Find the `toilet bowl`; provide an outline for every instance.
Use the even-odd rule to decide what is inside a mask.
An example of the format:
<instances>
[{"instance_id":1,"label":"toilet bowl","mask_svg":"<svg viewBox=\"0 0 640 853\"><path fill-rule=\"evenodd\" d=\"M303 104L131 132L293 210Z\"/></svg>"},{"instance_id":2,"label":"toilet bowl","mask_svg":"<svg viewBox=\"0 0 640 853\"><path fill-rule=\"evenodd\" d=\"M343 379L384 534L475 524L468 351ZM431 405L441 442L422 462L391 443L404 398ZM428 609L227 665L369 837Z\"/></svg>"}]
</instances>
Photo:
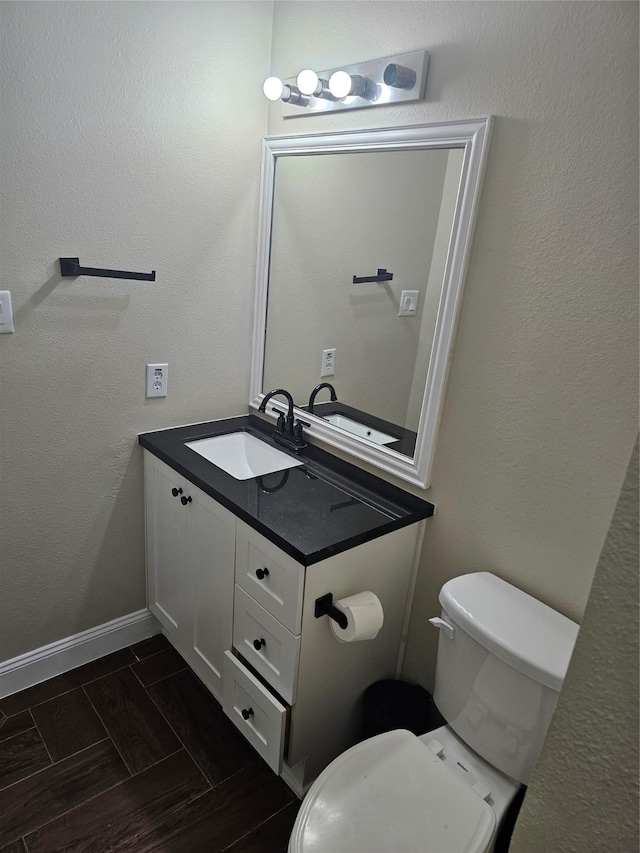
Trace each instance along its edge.
<instances>
[{"instance_id":1,"label":"toilet bowl","mask_svg":"<svg viewBox=\"0 0 640 853\"><path fill-rule=\"evenodd\" d=\"M475 754L446 726L419 737L405 730L397 730L376 736L349 749L325 769L312 785L299 812L289 843L289 853L464 853L491 853L497 829L519 785L494 769Z\"/></svg>"},{"instance_id":2,"label":"toilet bowl","mask_svg":"<svg viewBox=\"0 0 640 853\"><path fill-rule=\"evenodd\" d=\"M527 782L545 734L575 642L578 626L547 606L491 574L482 572L454 578L440 592L441 616L431 621L442 630L439 641L434 700L447 725L419 737L405 730L392 731L364 741L338 756L314 781L300 809L289 842L288 853L492 853L498 829L519 788Z\"/></svg>"}]
</instances>

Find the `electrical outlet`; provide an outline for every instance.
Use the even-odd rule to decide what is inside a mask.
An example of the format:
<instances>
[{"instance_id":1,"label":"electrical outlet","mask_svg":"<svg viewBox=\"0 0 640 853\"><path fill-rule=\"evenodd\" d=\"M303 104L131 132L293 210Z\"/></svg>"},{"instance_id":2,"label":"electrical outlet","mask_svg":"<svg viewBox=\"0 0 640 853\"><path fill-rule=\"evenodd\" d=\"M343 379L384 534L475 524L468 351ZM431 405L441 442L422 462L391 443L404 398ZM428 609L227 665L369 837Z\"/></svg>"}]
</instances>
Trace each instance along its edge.
<instances>
[{"instance_id":1,"label":"electrical outlet","mask_svg":"<svg viewBox=\"0 0 640 853\"><path fill-rule=\"evenodd\" d=\"M146 364L146 397L167 397L168 364Z\"/></svg>"},{"instance_id":2,"label":"electrical outlet","mask_svg":"<svg viewBox=\"0 0 640 853\"><path fill-rule=\"evenodd\" d=\"M336 348L329 349L322 350L321 374L320 372L320 377L332 376L335 372L335 366Z\"/></svg>"}]
</instances>

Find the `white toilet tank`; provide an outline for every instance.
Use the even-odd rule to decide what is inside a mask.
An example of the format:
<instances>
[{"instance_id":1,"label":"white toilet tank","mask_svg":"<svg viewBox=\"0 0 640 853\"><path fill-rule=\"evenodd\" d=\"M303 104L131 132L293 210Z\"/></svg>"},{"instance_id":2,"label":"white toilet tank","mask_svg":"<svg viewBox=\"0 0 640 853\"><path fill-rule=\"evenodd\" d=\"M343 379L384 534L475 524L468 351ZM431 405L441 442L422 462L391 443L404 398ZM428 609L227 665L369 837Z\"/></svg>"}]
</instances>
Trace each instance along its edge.
<instances>
[{"instance_id":1,"label":"white toilet tank","mask_svg":"<svg viewBox=\"0 0 640 853\"><path fill-rule=\"evenodd\" d=\"M445 627L440 632L434 695L435 704L451 728L474 750L495 767L512 778L527 784L546 732L569 663L579 626L546 605L490 573L480 572L456 577L443 585L439 598L442 608L441 618L455 629L451 632Z\"/></svg>"}]
</instances>

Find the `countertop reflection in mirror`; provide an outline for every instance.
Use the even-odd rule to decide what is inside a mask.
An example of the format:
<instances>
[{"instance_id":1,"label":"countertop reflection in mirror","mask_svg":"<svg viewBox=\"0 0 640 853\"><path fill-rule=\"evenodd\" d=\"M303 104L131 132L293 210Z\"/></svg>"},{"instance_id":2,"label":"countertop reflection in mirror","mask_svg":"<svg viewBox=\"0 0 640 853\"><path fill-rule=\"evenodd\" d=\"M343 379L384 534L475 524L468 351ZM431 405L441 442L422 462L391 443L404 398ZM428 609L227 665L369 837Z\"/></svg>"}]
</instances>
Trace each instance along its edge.
<instances>
[{"instance_id":1,"label":"countertop reflection in mirror","mask_svg":"<svg viewBox=\"0 0 640 853\"><path fill-rule=\"evenodd\" d=\"M263 140L251 402L257 408L265 393L276 386L290 390L311 435L416 485L428 487L438 422L489 137L491 118L397 128L277 137ZM310 415L307 404L311 390L324 379L334 386L338 401L328 403L329 395L321 391ZM323 375L323 351L335 349L330 375Z\"/></svg>"}]
</instances>

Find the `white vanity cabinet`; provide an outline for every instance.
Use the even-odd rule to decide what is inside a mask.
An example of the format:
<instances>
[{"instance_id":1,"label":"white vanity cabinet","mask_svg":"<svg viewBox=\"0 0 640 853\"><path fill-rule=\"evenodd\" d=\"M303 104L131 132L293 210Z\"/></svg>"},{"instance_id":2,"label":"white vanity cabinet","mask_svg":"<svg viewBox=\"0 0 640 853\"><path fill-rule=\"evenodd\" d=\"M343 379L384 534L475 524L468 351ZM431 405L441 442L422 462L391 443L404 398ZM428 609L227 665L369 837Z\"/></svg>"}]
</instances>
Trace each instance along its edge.
<instances>
[{"instance_id":1,"label":"white vanity cabinet","mask_svg":"<svg viewBox=\"0 0 640 853\"><path fill-rule=\"evenodd\" d=\"M169 639L218 699L222 699L222 671L225 650L231 647L235 545L235 516L152 454L145 452L145 488L147 587L149 608L162 624Z\"/></svg>"},{"instance_id":2,"label":"white vanity cabinet","mask_svg":"<svg viewBox=\"0 0 640 853\"><path fill-rule=\"evenodd\" d=\"M357 741L361 724L361 697L367 686L380 679L395 677L405 622L411 575L423 520L377 537L305 567L152 455L145 451L148 596L150 608L163 625L169 639L222 704L228 716L274 771L281 774L299 796L334 757ZM332 592L334 601L364 590L374 591L382 603L385 623L374 640L342 644L334 637L329 616L315 617L315 599Z\"/></svg>"},{"instance_id":3,"label":"white vanity cabinet","mask_svg":"<svg viewBox=\"0 0 640 853\"><path fill-rule=\"evenodd\" d=\"M224 675L225 711L260 752L261 738L265 749L272 748L267 730L259 731L261 719L250 714L247 719L241 713L255 707L247 703L255 696L266 724L265 697L259 692L265 681L279 697L275 700L289 715L283 734L283 758L279 771L299 795L332 759L357 741L361 723L361 696L368 686L379 679L395 677L411 574L421 522L382 536L304 568L243 522L238 520L236 546L236 589L234 607L234 649L245 661L229 655ZM315 600L331 591L335 600L369 589L379 597L384 610L384 625L374 640L341 644L334 636L328 616L315 617ZM241 694L241 703L233 695L236 673L252 675L245 663L258 674L256 690L251 694L251 681ZM278 726L271 724L271 737L277 737Z\"/></svg>"}]
</instances>

